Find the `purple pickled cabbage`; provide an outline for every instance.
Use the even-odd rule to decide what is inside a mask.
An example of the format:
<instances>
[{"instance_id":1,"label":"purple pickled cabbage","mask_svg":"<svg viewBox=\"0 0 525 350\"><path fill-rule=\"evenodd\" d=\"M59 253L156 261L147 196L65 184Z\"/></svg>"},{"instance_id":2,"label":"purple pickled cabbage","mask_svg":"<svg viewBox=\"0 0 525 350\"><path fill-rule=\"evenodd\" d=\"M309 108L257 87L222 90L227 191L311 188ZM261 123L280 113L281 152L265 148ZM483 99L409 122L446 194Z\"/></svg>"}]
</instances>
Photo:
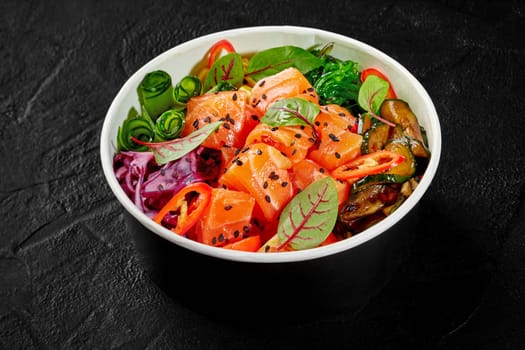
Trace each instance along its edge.
<instances>
[{"instance_id":1,"label":"purple pickled cabbage","mask_svg":"<svg viewBox=\"0 0 525 350\"><path fill-rule=\"evenodd\" d=\"M169 200L172 196L185 186L191 183L201 181L211 183L216 181L219 175L221 161L221 152L203 147L199 147L181 158L161 166L156 165L152 152L122 152L115 156L114 166L115 174L125 192L146 215L153 217Z\"/></svg>"},{"instance_id":2,"label":"purple pickled cabbage","mask_svg":"<svg viewBox=\"0 0 525 350\"><path fill-rule=\"evenodd\" d=\"M140 194L143 183L145 179L152 170L156 168L153 152L145 152L123 151L116 155L114 159L114 171L116 177L124 191L137 207L143 211L144 211L143 202Z\"/></svg>"}]
</instances>

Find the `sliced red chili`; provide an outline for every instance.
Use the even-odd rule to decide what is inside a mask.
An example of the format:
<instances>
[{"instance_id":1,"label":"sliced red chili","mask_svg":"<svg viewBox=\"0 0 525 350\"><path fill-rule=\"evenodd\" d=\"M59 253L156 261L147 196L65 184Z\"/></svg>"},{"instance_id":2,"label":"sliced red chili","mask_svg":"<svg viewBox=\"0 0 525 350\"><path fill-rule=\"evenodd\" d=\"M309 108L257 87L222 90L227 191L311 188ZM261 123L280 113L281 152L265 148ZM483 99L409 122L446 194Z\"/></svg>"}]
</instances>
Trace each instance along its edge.
<instances>
[{"instance_id":1,"label":"sliced red chili","mask_svg":"<svg viewBox=\"0 0 525 350\"><path fill-rule=\"evenodd\" d=\"M348 163L342 165L332 171L332 176L338 179L343 180L356 179L361 178L367 175L377 174L386 171L395 166L398 165L404 161L404 157L397 153L385 150L381 150L376 152L370 153L359 157Z\"/></svg>"},{"instance_id":2,"label":"sliced red chili","mask_svg":"<svg viewBox=\"0 0 525 350\"><path fill-rule=\"evenodd\" d=\"M208 60L208 68L212 68L211 67L215 61L216 61L223 50L229 53L235 52L235 50L231 42L225 39L224 39L217 42L210 48Z\"/></svg>"},{"instance_id":3,"label":"sliced red chili","mask_svg":"<svg viewBox=\"0 0 525 350\"><path fill-rule=\"evenodd\" d=\"M389 84L389 89L385 98L388 99L393 99L397 98L397 96L394 90L390 81L382 72L375 68L365 68L361 73L361 81L364 82L369 75L374 75L388 82Z\"/></svg>"},{"instance_id":4,"label":"sliced red chili","mask_svg":"<svg viewBox=\"0 0 525 350\"><path fill-rule=\"evenodd\" d=\"M178 234L183 235L190 229L191 229L203 214L210 201L212 188L204 182L196 182L186 186L174 195L159 212L153 219L156 222Z\"/></svg>"}]
</instances>

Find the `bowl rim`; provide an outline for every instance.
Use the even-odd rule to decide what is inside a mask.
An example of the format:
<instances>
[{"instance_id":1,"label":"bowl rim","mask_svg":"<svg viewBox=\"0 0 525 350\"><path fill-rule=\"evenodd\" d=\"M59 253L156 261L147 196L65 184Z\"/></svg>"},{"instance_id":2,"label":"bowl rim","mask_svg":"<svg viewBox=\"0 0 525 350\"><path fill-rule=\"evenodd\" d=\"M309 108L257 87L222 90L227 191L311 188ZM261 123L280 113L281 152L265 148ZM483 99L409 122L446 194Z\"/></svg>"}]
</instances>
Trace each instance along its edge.
<instances>
[{"instance_id":1,"label":"bowl rim","mask_svg":"<svg viewBox=\"0 0 525 350\"><path fill-rule=\"evenodd\" d=\"M138 221L151 232L173 243L197 253L221 259L241 262L258 263L272 263L295 262L317 259L344 252L362 244L386 232L410 212L420 200L430 185L436 173L441 155L441 130L438 116L434 105L424 86L402 65L396 60L385 53L370 45L351 37L333 32L311 27L287 25L241 27L224 30L200 36L179 44L154 57L133 73L122 86L112 101L105 115L100 135L100 155L104 176L113 193L122 206ZM330 37L347 44L354 49L361 50L378 58L378 60L386 62L404 75L417 89L422 98L432 130L432 143L429 147L432 153L424 175L415 190L396 211L376 224L354 236L329 245L300 251L272 253L246 252L214 247L177 235L156 223L140 210L127 196L116 179L113 169L113 152L115 148L110 140L111 132L111 121L114 117L119 106L130 88L134 91L139 77L143 75L164 58L175 54L180 50L190 49L198 46L200 42L220 38L227 38L238 34L247 35L261 32L270 32Z\"/></svg>"}]
</instances>

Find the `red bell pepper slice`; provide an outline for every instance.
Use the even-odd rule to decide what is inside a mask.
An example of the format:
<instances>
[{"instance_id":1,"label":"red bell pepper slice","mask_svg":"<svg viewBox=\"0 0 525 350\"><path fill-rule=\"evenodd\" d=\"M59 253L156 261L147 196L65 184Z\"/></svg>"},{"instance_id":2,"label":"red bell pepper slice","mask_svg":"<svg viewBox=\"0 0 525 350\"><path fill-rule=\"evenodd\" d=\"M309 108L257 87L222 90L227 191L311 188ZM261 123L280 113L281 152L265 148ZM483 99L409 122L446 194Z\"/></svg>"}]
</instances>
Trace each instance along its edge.
<instances>
[{"instance_id":1,"label":"red bell pepper slice","mask_svg":"<svg viewBox=\"0 0 525 350\"><path fill-rule=\"evenodd\" d=\"M360 156L352 161L342 165L332 171L332 176L341 180L349 180L361 178L368 175L378 174L388 170L404 161L404 157L397 153L385 150L381 150L379 151Z\"/></svg>"},{"instance_id":2,"label":"red bell pepper slice","mask_svg":"<svg viewBox=\"0 0 525 350\"><path fill-rule=\"evenodd\" d=\"M224 39L217 42L210 48L208 60L208 68L210 68L217 59L222 51L223 50L229 53L235 52L235 50L231 42L225 39Z\"/></svg>"},{"instance_id":3,"label":"red bell pepper slice","mask_svg":"<svg viewBox=\"0 0 525 350\"><path fill-rule=\"evenodd\" d=\"M188 185L183 188L172 197L152 220L168 228L179 235L183 235L191 229L203 214L211 199L212 188L204 182L196 182Z\"/></svg>"},{"instance_id":4,"label":"red bell pepper slice","mask_svg":"<svg viewBox=\"0 0 525 350\"><path fill-rule=\"evenodd\" d=\"M394 90L390 81L382 72L375 68L365 68L361 73L361 82L364 82L369 75L374 75L388 82L389 84L389 89L385 98L388 99L393 99L397 98L397 96Z\"/></svg>"}]
</instances>

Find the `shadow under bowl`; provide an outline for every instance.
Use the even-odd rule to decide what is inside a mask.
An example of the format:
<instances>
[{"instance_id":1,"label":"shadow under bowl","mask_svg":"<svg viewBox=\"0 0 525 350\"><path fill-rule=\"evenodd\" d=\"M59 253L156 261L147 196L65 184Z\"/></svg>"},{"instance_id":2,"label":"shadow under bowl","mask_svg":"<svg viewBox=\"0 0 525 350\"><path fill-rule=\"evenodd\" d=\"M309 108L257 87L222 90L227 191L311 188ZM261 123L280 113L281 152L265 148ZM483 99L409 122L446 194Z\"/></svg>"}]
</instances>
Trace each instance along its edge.
<instances>
[{"instance_id":1,"label":"shadow under bowl","mask_svg":"<svg viewBox=\"0 0 525 350\"><path fill-rule=\"evenodd\" d=\"M201 254L174 244L152 233L128 213L125 214L126 224L132 235L141 265L155 284L174 301L196 312L218 320L231 322L262 321L269 316L280 322L308 320L354 314L367 305L370 299L379 293L391 279L394 273L409 255L414 234L419 230L419 218L417 205L410 213L388 231L349 250L316 259L295 262L263 263L238 262Z\"/></svg>"}]
</instances>

